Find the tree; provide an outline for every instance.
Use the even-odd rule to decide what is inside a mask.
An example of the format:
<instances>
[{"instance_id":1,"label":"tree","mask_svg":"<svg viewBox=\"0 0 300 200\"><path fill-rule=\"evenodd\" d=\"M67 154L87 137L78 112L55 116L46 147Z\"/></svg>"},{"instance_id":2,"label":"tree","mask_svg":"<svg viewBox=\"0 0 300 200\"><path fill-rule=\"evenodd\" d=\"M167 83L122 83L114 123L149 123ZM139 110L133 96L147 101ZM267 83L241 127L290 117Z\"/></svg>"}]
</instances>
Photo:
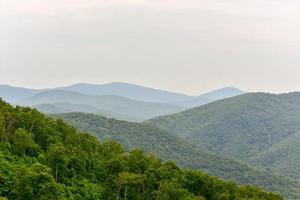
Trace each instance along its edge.
<instances>
[{"instance_id":1,"label":"tree","mask_svg":"<svg viewBox=\"0 0 300 200\"><path fill-rule=\"evenodd\" d=\"M14 199L21 200L33 200L38 199L40 200L55 199L59 198L59 192L58 187L53 178L51 174L51 170L47 167L43 165L37 163L30 166L25 166L25 165L18 167L14 181L13 191L12 191Z\"/></svg>"},{"instance_id":2,"label":"tree","mask_svg":"<svg viewBox=\"0 0 300 200\"><path fill-rule=\"evenodd\" d=\"M14 150L18 155L28 155L33 156L37 154L37 151L38 147L34 140L33 139L33 135L25 130L21 128L20 128L16 130L12 136L12 142Z\"/></svg>"},{"instance_id":3,"label":"tree","mask_svg":"<svg viewBox=\"0 0 300 200\"><path fill-rule=\"evenodd\" d=\"M0 115L0 140L1 142L4 141L5 134L4 123L4 116L2 115Z\"/></svg>"},{"instance_id":4,"label":"tree","mask_svg":"<svg viewBox=\"0 0 300 200\"><path fill-rule=\"evenodd\" d=\"M157 195L156 199L159 200L194 200L195 198L195 196L190 193L187 189L184 189L175 179L169 182L167 181L162 181L160 184L159 190L157 191Z\"/></svg>"},{"instance_id":5,"label":"tree","mask_svg":"<svg viewBox=\"0 0 300 200\"><path fill-rule=\"evenodd\" d=\"M75 199L94 200L100 200L104 199L103 196L104 188L103 190L102 186L96 183L92 183L90 180L86 179L73 179L73 182L74 184L71 190L71 191L74 196L78 196L80 198L75 198Z\"/></svg>"},{"instance_id":6,"label":"tree","mask_svg":"<svg viewBox=\"0 0 300 200\"><path fill-rule=\"evenodd\" d=\"M53 169L56 182L59 182L63 177L67 170L68 158L66 154L64 146L61 144L57 144L50 146L50 147L47 153L48 157L47 156L48 160L49 166Z\"/></svg>"},{"instance_id":7,"label":"tree","mask_svg":"<svg viewBox=\"0 0 300 200\"><path fill-rule=\"evenodd\" d=\"M10 106L0 101L0 126L4 127L7 138L0 145L0 197L10 200L43 200L54 199L63 200L67 199L76 200L84 199L89 200L113 199L126 200L204 200L204 196L208 200L233 200L237 199L244 200L282 200L281 196L267 192L256 187L240 186L208 175L198 171L186 171L181 169L173 162L163 162L154 156L145 154L139 149L129 152L125 152L120 144L112 141L101 143L94 137L78 131L61 121L45 116L37 111L27 108Z\"/></svg>"},{"instance_id":8,"label":"tree","mask_svg":"<svg viewBox=\"0 0 300 200\"><path fill-rule=\"evenodd\" d=\"M126 172L123 172L119 174L116 181L117 183L118 189L117 193L116 198L118 200L120 196L121 189L124 189L124 200L128 199L126 198L133 199L138 199L138 197L141 192L141 187L143 183L143 176L139 174Z\"/></svg>"}]
</instances>

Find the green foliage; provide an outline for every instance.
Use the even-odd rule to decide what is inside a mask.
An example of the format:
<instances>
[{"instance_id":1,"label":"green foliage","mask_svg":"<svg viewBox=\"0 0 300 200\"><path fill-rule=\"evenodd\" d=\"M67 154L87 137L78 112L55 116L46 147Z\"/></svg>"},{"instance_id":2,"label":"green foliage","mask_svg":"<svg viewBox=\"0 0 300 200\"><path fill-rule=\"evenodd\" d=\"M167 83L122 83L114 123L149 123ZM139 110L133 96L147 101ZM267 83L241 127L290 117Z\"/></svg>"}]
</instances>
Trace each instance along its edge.
<instances>
[{"instance_id":1,"label":"green foliage","mask_svg":"<svg viewBox=\"0 0 300 200\"><path fill-rule=\"evenodd\" d=\"M11 143L13 146L15 154L22 155L24 154L33 156L36 154L37 154L38 149L38 145L34 142L32 134L21 128L18 128L14 133L11 138Z\"/></svg>"},{"instance_id":2,"label":"green foliage","mask_svg":"<svg viewBox=\"0 0 300 200\"><path fill-rule=\"evenodd\" d=\"M300 131L279 142L267 149L252 157L251 156L250 162L257 165L261 165L272 170L277 172L299 180L300 178L300 168L299 170L300 162L299 156L300 154Z\"/></svg>"},{"instance_id":3,"label":"green foliage","mask_svg":"<svg viewBox=\"0 0 300 200\"><path fill-rule=\"evenodd\" d=\"M285 176L300 180L300 164L299 160L300 150L300 93L292 93L276 95L261 93L253 93L219 101L203 106L172 115L159 117L146 122L170 133L181 137L210 151L223 155L238 158L255 165L260 165L267 169Z\"/></svg>"},{"instance_id":4,"label":"green foliage","mask_svg":"<svg viewBox=\"0 0 300 200\"><path fill-rule=\"evenodd\" d=\"M233 180L241 184L256 185L272 191L278 191L285 195L296 199L300 197L300 193L299 191L300 185L298 182L286 177L275 174L262 169L258 169L248 165L243 162L224 157L218 156L203 149L198 146L170 134L155 127L144 124L115 120L91 114L75 113L70 113L59 115L58 116L83 131L89 132L95 135L101 140L109 140L111 139L122 143L127 151L129 151L134 148L140 148L149 153L155 154L165 161L172 160L176 161L180 166L186 168L199 169L209 173L209 174L223 178L227 180Z\"/></svg>"},{"instance_id":5,"label":"green foliage","mask_svg":"<svg viewBox=\"0 0 300 200\"><path fill-rule=\"evenodd\" d=\"M45 166L38 163L34 163L27 166L17 165L16 173L13 179L13 184L12 195L13 199L18 199L22 200L27 199L55 199L59 197L59 193L58 186L54 180L50 173L51 169Z\"/></svg>"},{"instance_id":6,"label":"green foliage","mask_svg":"<svg viewBox=\"0 0 300 200\"><path fill-rule=\"evenodd\" d=\"M246 160L254 155L259 153L263 150L292 135L300 130L300 93L295 93L280 95L276 95L260 93L251 93L232 98L218 101L196 108L172 115L155 118L146 122L175 135L179 135L194 143L199 144L209 150L231 156Z\"/></svg>"},{"instance_id":7,"label":"green foliage","mask_svg":"<svg viewBox=\"0 0 300 200\"><path fill-rule=\"evenodd\" d=\"M32 109L19 107L14 108L4 102L0 101L0 114L3 118L2 125L5 129L0 145L0 195L2 199L42 200L55 199L62 200L66 199L77 200L85 199L90 200L114 199L121 200L154 200L158 199L183 200L209 199L213 200L230 199L247 199L251 198L257 200L283 200L280 195L270 193L254 187L239 186L230 182L226 182L218 178L209 176L203 172L182 170L172 162L163 163L158 159L151 155L144 154L140 149L125 153L120 145L114 142L99 143L95 137L80 132L61 121L50 118ZM18 147L14 146L20 143L18 137L25 139L25 143Z\"/></svg>"}]
</instances>

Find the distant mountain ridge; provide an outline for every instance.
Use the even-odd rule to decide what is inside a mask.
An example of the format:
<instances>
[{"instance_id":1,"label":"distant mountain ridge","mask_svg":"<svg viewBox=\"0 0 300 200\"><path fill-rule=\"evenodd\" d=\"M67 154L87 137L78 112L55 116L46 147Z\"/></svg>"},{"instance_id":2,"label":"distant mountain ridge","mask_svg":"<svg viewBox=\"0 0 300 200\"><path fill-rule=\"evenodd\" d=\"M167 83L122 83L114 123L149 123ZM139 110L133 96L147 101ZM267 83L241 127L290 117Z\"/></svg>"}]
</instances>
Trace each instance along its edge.
<instances>
[{"instance_id":1,"label":"distant mountain ridge","mask_svg":"<svg viewBox=\"0 0 300 200\"><path fill-rule=\"evenodd\" d=\"M95 107L95 113L107 113L111 115L122 119L124 115L127 116L138 121L148 119L152 117L157 116L174 113L184 110L185 108L174 105L163 103L142 102L123 97L111 95L95 96L82 94L77 92L57 90L52 90L39 93L35 95L17 102L17 104L24 105L28 105L33 106L41 104L60 104L60 107L79 112L83 106L87 107L91 110ZM70 109L70 105L79 105L76 111L76 106L72 106L72 109ZM64 103L67 106L63 106Z\"/></svg>"},{"instance_id":2,"label":"distant mountain ridge","mask_svg":"<svg viewBox=\"0 0 300 200\"><path fill-rule=\"evenodd\" d=\"M132 84L117 82L112 83L104 84L91 84L81 83L72 85L66 87L54 88L60 90L72 91L81 93L89 95L98 95L96 96L105 95L115 95L125 97L136 100L141 101L149 102L164 103L168 103L174 101L174 100L185 101L192 99L194 97L178 93L161 90L151 88Z\"/></svg>"},{"instance_id":3,"label":"distant mountain ridge","mask_svg":"<svg viewBox=\"0 0 300 200\"><path fill-rule=\"evenodd\" d=\"M58 90L71 91L80 93L88 95L100 96L107 95L113 95L125 97L135 100L148 102L167 103L178 102L182 102L179 104L184 104L184 102L189 102L195 100L206 102L207 101L212 101L226 98L239 95L246 93L237 88L230 87L226 87L221 89L215 90L211 92L196 96L191 96L174 92L150 88L150 87L141 86L129 83L113 82L114 83L102 84L92 84L82 83L74 84L69 86L53 88L39 89L30 89L5 85L0 85L0 97L10 100L19 101L25 98L44 91Z\"/></svg>"},{"instance_id":4,"label":"distant mountain ridge","mask_svg":"<svg viewBox=\"0 0 300 200\"><path fill-rule=\"evenodd\" d=\"M199 97L203 98L217 100L228 98L244 94L246 93L237 88L231 87L226 87L224 88L218 89L211 92L206 93L201 95L202 96L196 97L199 98Z\"/></svg>"},{"instance_id":5,"label":"distant mountain ridge","mask_svg":"<svg viewBox=\"0 0 300 200\"><path fill-rule=\"evenodd\" d=\"M231 87L227 87L197 96L190 96L178 93L161 90L151 88L127 83L122 83L114 82L116 83L102 84L104 85L88 84L83 83L72 85L67 87L57 88L58 89L77 92L90 95L114 95L121 96L141 101L151 102L168 103L186 107L188 108L198 106L217 100L244 94L244 92L237 88Z\"/></svg>"},{"instance_id":6,"label":"distant mountain ridge","mask_svg":"<svg viewBox=\"0 0 300 200\"><path fill-rule=\"evenodd\" d=\"M38 90L30 89L18 87L15 87L7 85L0 85L0 98L1 98L6 101L11 103L15 103L17 101L21 100L21 99L29 97L38 93L40 91Z\"/></svg>"},{"instance_id":7,"label":"distant mountain ridge","mask_svg":"<svg viewBox=\"0 0 300 200\"><path fill-rule=\"evenodd\" d=\"M192 99L185 101L181 101L171 102L174 104L183 106L189 108L191 108L207 104L212 102L215 101L228 98L245 94L245 92L237 88L231 87L227 87L219 89L218 89L211 92L205 93Z\"/></svg>"},{"instance_id":8,"label":"distant mountain ridge","mask_svg":"<svg viewBox=\"0 0 300 200\"><path fill-rule=\"evenodd\" d=\"M102 111L95 107L83 104L75 104L67 103L59 102L61 103L43 104L38 104L33 106L42 112L50 114L65 113L75 112L90 113L102 113L100 112Z\"/></svg>"},{"instance_id":9,"label":"distant mountain ridge","mask_svg":"<svg viewBox=\"0 0 300 200\"><path fill-rule=\"evenodd\" d=\"M94 113L131 121L143 121L155 117L174 113L182 111L188 108L196 107L216 100L238 95L245 93L237 88L230 87L217 90L203 95L195 96L190 96L174 92L165 91L127 83L117 83L101 84L103 85L81 83L63 87L43 89L37 90L0 85L0 97L13 104L19 104L34 107L45 113L52 114L56 113L77 112ZM96 96L98 99L96 102Z\"/></svg>"}]
</instances>

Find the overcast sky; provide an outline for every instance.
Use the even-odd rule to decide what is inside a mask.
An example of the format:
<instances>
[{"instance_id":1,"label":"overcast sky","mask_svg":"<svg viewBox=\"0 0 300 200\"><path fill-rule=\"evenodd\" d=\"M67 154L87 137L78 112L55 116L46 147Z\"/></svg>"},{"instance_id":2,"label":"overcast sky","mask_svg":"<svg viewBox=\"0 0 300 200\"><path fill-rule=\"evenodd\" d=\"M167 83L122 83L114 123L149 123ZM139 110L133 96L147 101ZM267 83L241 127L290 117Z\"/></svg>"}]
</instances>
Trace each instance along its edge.
<instances>
[{"instance_id":1,"label":"overcast sky","mask_svg":"<svg viewBox=\"0 0 300 200\"><path fill-rule=\"evenodd\" d=\"M7 84L26 87L39 88L66 85L78 82L99 83L116 82L128 82L190 94L197 94L214 89L227 86L235 86L247 91L254 91L283 92L300 90L300 0L134 0L9 0L0 0L0 84Z\"/></svg>"}]
</instances>

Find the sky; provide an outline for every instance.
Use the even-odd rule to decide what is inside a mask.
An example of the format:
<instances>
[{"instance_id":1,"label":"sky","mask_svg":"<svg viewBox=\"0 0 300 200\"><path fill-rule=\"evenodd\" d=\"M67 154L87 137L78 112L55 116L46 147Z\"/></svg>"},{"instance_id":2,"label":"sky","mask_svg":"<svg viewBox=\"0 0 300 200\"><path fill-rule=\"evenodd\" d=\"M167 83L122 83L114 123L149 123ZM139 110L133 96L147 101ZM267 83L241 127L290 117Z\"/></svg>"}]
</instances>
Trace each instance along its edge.
<instances>
[{"instance_id":1,"label":"sky","mask_svg":"<svg viewBox=\"0 0 300 200\"><path fill-rule=\"evenodd\" d=\"M0 0L0 84L5 84L33 88L43 88L61 86L81 82L92 83L127 82L194 95L211 90L228 86L234 86L250 92L261 91L276 93L294 91L300 91L300 0L294 0L150 0L11 0Z\"/></svg>"}]
</instances>

